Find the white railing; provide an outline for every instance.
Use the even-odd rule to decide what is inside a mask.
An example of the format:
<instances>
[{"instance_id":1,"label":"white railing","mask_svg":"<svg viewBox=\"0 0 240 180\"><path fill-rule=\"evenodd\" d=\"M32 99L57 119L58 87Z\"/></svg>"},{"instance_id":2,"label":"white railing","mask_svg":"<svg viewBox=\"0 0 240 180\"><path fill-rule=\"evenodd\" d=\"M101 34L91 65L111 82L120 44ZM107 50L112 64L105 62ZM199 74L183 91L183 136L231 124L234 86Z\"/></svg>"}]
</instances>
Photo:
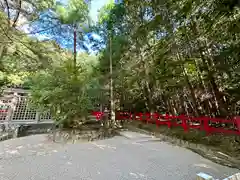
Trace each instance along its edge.
<instances>
[{"instance_id":1,"label":"white railing","mask_svg":"<svg viewBox=\"0 0 240 180\"><path fill-rule=\"evenodd\" d=\"M19 90L13 89L8 89L4 91L4 95L0 98L0 124L12 123L19 122L37 122L52 121L50 113L42 113L38 112L32 108L29 107L28 100L28 96L29 92L21 89Z\"/></svg>"}]
</instances>

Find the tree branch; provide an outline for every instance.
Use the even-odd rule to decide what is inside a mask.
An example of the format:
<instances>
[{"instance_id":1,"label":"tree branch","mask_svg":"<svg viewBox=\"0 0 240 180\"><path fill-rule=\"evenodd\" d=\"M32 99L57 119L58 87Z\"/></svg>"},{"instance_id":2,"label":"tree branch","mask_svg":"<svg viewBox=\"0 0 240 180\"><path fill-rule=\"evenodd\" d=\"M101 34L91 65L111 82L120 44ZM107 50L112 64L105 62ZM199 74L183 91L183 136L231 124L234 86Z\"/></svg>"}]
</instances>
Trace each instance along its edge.
<instances>
[{"instance_id":1,"label":"tree branch","mask_svg":"<svg viewBox=\"0 0 240 180\"><path fill-rule=\"evenodd\" d=\"M15 27L17 22L19 18L20 13L22 4L22 0L19 0L19 4L18 11L16 17L15 17L13 22L12 27Z\"/></svg>"},{"instance_id":2,"label":"tree branch","mask_svg":"<svg viewBox=\"0 0 240 180\"><path fill-rule=\"evenodd\" d=\"M4 0L7 10L8 20L9 27L10 25L10 14L9 5L7 0Z\"/></svg>"},{"instance_id":3,"label":"tree branch","mask_svg":"<svg viewBox=\"0 0 240 180\"><path fill-rule=\"evenodd\" d=\"M12 39L4 29L1 25L0 27L3 33L9 40L13 42L13 40Z\"/></svg>"}]
</instances>

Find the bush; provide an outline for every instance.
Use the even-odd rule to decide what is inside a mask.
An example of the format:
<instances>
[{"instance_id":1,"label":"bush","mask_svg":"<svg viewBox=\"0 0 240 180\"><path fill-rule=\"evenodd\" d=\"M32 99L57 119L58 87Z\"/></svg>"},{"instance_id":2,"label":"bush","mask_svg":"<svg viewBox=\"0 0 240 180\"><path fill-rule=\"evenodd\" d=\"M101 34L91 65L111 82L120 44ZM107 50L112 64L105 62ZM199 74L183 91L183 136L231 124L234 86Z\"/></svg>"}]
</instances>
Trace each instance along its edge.
<instances>
[{"instance_id":1,"label":"bush","mask_svg":"<svg viewBox=\"0 0 240 180\"><path fill-rule=\"evenodd\" d=\"M62 65L49 70L38 73L33 77L32 76L30 85L31 89L31 102L33 106L42 112L50 111L53 118L61 124L65 126L71 126L75 122L84 121L89 111L93 109L94 104L98 98L97 96L99 88L97 80L91 77L91 72L87 69L83 67L79 66L77 71L75 71L70 61L67 61Z\"/></svg>"}]
</instances>

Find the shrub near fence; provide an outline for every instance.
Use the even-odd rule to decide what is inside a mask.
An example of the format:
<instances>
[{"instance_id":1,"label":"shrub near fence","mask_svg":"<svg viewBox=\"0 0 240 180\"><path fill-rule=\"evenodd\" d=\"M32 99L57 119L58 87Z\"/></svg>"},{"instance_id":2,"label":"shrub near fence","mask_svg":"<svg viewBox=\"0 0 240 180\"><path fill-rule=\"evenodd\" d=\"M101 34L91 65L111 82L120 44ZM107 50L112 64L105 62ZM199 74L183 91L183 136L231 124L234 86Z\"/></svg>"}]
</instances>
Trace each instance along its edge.
<instances>
[{"instance_id":1,"label":"shrub near fence","mask_svg":"<svg viewBox=\"0 0 240 180\"><path fill-rule=\"evenodd\" d=\"M169 127L167 128L175 127L179 126L183 128L185 132L189 131L191 129L197 129L201 131L205 131L207 135L215 133L231 134L236 135L240 135L240 117L236 117L233 119L229 120L217 118L205 117L207 116L199 117L191 117L183 115L177 116L166 114L162 115L158 113L135 113L121 112L117 112L116 117L117 120L135 120L142 121L148 123L153 123L157 125L158 127L161 125L166 125ZM97 120L100 120L104 113L102 112L94 112L91 114L95 116Z\"/></svg>"}]
</instances>

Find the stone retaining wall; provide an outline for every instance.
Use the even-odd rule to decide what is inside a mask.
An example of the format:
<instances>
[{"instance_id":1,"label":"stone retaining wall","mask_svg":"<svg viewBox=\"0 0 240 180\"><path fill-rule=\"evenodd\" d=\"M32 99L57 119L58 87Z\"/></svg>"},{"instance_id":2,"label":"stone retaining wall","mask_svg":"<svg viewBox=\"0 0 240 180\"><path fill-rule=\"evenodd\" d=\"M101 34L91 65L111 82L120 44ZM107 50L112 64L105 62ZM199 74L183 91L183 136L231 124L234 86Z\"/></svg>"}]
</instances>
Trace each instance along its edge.
<instances>
[{"instance_id":1,"label":"stone retaining wall","mask_svg":"<svg viewBox=\"0 0 240 180\"><path fill-rule=\"evenodd\" d=\"M103 129L99 129L101 130L74 130L70 131L64 130L56 130L54 133L54 131L48 135L49 139L55 141L53 142L63 143L70 142L74 143L78 141L91 141L103 139L114 137L117 133L118 132L113 129L107 129L109 130Z\"/></svg>"}]
</instances>

